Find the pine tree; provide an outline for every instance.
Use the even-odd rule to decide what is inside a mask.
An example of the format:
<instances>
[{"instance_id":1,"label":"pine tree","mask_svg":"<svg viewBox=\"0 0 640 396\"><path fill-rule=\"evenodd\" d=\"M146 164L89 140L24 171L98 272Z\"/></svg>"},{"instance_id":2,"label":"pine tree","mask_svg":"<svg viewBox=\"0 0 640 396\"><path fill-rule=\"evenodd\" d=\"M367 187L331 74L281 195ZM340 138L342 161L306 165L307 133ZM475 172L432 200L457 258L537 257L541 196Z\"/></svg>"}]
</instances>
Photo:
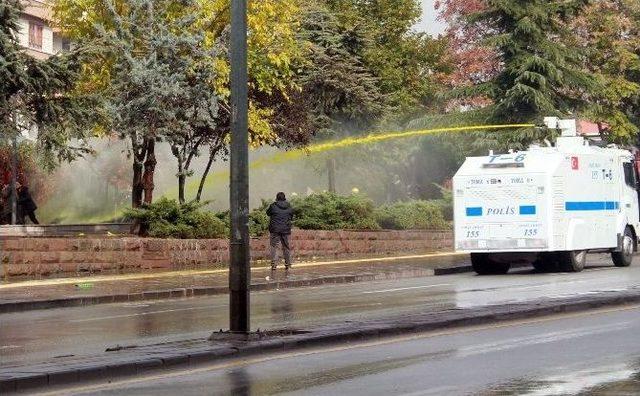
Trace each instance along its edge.
<instances>
[{"instance_id":1,"label":"pine tree","mask_svg":"<svg viewBox=\"0 0 640 396\"><path fill-rule=\"evenodd\" d=\"M445 38L434 38L423 32L416 32L412 27L419 21L421 14L420 0L323 0L320 4L324 3L346 32L358 32L361 46L354 52L371 75L377 79L377 85L384 99L384 104L392 109L390 118L394 121L402 121L407 117L433 106L436 101L436 92L440 86L437 77L438 73L450 71Z\"/></svg>"},{"instance_id":2,"label":"pine tree","mask_svg":"<svg viewBox=\"0 0 640 396\"><path fill-rule=\"evenodd\" d=\"M303 96L307 98L311 112L316 118L316 122L321 128L334 131L350 127L358 129L367 128L387 110L384 105L384 99L379 87L379 79L375 78L364 65L358 51L364 47L363 38L357 30L345 30L332 13L321 7L307 8L302 25L302 39L309 43L309 64L299 79L303 90Z\"/></svg>"},{"instance_id":3,"label":"pine tree","mask_svg":"<svg viewBox=\"0 0 640 396\"><path fill-rule=\"evenodd\" d=\"M493 101L492 118L501 122L516 121L532 121L546 115L557 115L568 116L585 107L588 94L596 88L593 77L582 69L583 55L575 48L567 44L566 36L571 34L567 21L584 7L585 0L487 0L487 8L471 15L468 21L480 29L483 41L496 48L502 69L489 81L458 91L465 96L485 95Z\"/></svg>"},{"instance_id":4,"label":"pine tree","mask_svg":"<svg viewBox=\"0 0 640 396\"><path fill-rule=\"evenodd\" d=\"M37 130L37 141L47 165L54 166L57 161L64 160L69 161L90 151L86 141L91 135L93 125L99 118L99 114L94 111L98 102L93 95L79 95L75 90L80 75L81 59L88 54L87 50L81 47L70 53L54 56L42 61L30 57L19 44L16 37L19 27L18 22L22 7L18 0L5 0L0 3L0 132L3 138L10 139L25 130Z\"/></svg>"}]
</instances>

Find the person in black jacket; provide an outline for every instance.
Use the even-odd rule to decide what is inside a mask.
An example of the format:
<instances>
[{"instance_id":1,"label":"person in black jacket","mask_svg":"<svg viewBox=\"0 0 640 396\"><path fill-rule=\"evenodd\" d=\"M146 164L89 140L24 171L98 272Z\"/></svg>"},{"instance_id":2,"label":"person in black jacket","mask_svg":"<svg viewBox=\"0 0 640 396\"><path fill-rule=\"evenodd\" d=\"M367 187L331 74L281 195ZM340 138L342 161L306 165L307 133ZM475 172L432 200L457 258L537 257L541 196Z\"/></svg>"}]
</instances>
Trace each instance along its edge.
<instances>
[{"instance_id":1,"label":"person in black jacket","mask_svg":"<svg viewBox=\"0 0 640 396\"><path fill-rule=\"evenodd\" d=\"M27 186L24 186L17 182L16 187L17 192L18 216L18 224L25 224L25 217L28 216L32 223L37 225L39 222L35 215L35 210L37 210L37 206L32 198L32 197Z\"/></svg>"},{"instance_id":2,"label":"person in black jacket","mask_svg":"<svg viewBox=\"0 0 640 396\"><path fill-rule=\"evenodd\" d=\"M0 183L0 225L5 224L11 224L11 212L10 187L8 184L3 186Z\"/></svg>"},{"instance_id":3,"label":"person in black jacket","mask_svg":"<svg viewBox=\"0 0 640 396\"><path fill-rule=\"evenodd\" d=\"M284 192L278 192L276 196L276 201L271 204L267 210L267 214L270 218L269 226L270 238L271 270L276 270L278 259L278 243L282 244L283 255L285 262L285 269L290 269L291 265L291 255L289 241L289 237L291 231L293 216L293 209L287 200Z\"/></svg>"}]
</instances>

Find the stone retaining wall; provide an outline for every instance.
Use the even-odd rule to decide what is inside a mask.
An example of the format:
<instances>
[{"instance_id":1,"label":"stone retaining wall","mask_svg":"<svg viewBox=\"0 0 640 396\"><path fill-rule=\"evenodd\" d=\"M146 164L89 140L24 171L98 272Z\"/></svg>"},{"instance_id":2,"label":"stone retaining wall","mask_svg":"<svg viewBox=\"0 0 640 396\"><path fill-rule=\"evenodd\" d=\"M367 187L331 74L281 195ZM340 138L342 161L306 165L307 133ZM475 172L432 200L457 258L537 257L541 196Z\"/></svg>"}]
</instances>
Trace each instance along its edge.
<instances>
[{"instance_id":1,"label":"stone retaining wall","mask_svg":"<svg viewBox=\"0 0 640 396\"><path fill-rule=\"evenodd\" d=\"M111 272L130 272L155 269L174 270L209 267L215 264L224 265L229 261L228 241L224 239L198 240L162 239L127 237L104 238L87 237L83 238L3 238L0 242L0 274L6 277L17 276L46 276L64 273ZM452 231L378 231L374 232L344 231L322 231L294 230L291 240L294 255L297 260L319 257L334 257L419 253L431 251L452 249ZM268 236L251 240L252 259L257 260L268 258Z\"/></svg>"}]
</instances>

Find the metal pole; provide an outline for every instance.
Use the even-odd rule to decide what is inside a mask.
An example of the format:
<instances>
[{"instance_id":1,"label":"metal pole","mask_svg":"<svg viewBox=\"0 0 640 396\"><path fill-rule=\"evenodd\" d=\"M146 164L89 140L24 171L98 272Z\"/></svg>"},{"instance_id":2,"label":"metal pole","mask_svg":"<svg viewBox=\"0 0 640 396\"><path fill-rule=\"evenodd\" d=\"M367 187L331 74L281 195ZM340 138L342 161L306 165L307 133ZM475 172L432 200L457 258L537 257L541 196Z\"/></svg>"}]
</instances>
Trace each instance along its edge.
<instances>
[{"instance_id":1,"label":"metal pole","mask_svg":"<svg viewBox=\"0 0 640 396\"><path fill-rule=\"evenodd\" d=\"M250 261L248 217L249 211L248 164L248 103L247 48L247 0L232 0L231 9L231 27L230 58L231 74L230 78L232 111L231 118L230 183L230 213L231 219L229 284L230 294L230 332L235 333L248 333L250 329Z\"/></svg>"},{"instance_id":2,"label":"metal pole","mask_svg":"<svg viewBox=\"0 0 640 396\"><path fill-rule=\"evenodd\" d=\"M17 190L16 192L17 175L18 171L17 167L18 159L17 161L18 154L17 141L17 137L12 138L12 154L11 177L10 185L11 195L10 199L11 203L11 224L14 225L17 223Z\"/></svg>"},{"instance_id":3,"label":"metal pole","mask_svg":"<svg viewBox=\"0 0 640 396\"><path fill-rule=\"evenodd\" d=\"M334 158L329 158L327 159L328 181L328 186L329 192L334 193L336 193L336 162Z\"/></svg>"}]
</instances>

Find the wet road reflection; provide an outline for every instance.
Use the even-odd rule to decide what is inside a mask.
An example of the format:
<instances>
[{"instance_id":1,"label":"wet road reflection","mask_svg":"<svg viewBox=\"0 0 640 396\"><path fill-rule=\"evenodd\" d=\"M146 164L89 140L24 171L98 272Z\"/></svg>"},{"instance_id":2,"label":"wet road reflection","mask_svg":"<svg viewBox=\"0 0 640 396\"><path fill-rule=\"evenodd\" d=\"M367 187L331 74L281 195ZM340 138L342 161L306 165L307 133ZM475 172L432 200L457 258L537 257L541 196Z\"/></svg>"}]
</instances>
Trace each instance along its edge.
<instances>
[{"instance_id":1,"label":"wet road reflection","mask_svg":"<svg viewBox=\"0 0 640 396\"><path fill-rule=\"evenodd\" d=\"M640 346L636 336L640 330L640 306L635 306L521 322L455 330L360 344L353 344L262 357L257 359L232 361L212 366L155 375L153 378L65 390L63 394L92 395L200 395L205 388L208 395L242 394L261 395L340 395L480 395L484 396L511 395L638 395L640 372Z\"/></svg>"},{"instance_id":2,"label":"wet road reflection","mask_svg":"<svg viewBox=\"0 0 640 396\"><path fill-rule=\"evenodd\" d=\"M545 378L514 380L482 393L483 396L513 395L530 396L575 395L605 395L605 389L613 390L613 388L619 388L616 384L634 381L632 377L638 374L630 364L617 364L613 365L591 368L577 371L563 375L553 375ZM615 395L625 395L618 390ZM638 394L639 388L635 392L630 394Z\"/></svg>"},{"instance_id":3,"label":"wet road reflection","mask_svg":"<svg viewBox=\"0 0 640 396\"><path fill-rule=\"evenodd\" d=\"M295 307L292 299L289 293L284 292L276 294L271 300L271 308L272 318L271 318L274 323L281 323L285 327L291 327L294 321L295 317Z\"/></svg>"},{"instance_id":4,"label":"wet road reflection","mask_svg":"<svg viewBox=\"0 0 640 396\"><path fill-rule=\"evenodd\" d=\"M413 278L260 292L252 294L252 325L253 329L302 328L317 325L372 319L413 313L536 300L543 298L555 298L640 287L640 265L627 268L617 268L602 265L609 259L595 256L590 269L578 274L538 274L526 269L516 271L504 276L479 277L472 274ZM104 305L22 312L0 315L0 365L48 359L63 355L89 355L104 351L107 347L139 345L208 336L210 331L228 327L228 296L218 296Z\"/></svg>"},{"instance_id":5,"label":"wet road reflection","mask_svg":"<svg viewBox=\"0 0 640 396\"><path fill-rule=\"evenodd\" d=\"M232 394L235 396L248 396L252 395L252 381L250 376L244 367L238 367L240 368L233 369L228 372L228 377L230 385L233 390Z\"/></svg>"}]
</instances>

